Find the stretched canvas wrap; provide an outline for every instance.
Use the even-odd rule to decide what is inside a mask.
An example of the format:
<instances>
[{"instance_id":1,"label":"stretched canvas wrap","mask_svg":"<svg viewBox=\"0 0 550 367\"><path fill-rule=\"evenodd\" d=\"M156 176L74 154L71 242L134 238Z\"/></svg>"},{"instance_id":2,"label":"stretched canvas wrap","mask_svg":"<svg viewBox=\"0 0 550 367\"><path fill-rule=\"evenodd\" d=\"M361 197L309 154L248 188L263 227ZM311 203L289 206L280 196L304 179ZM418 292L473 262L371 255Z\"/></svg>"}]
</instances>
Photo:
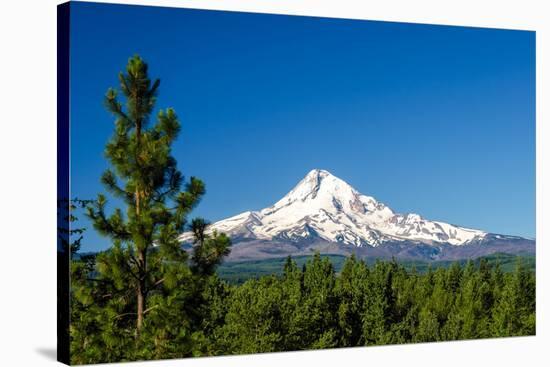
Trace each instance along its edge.
<instances>
[{"instance_id":1,"label":"stretched canvas wrap","mask_svg":"<svg viewBox=\"0 0 550 367\"><path fill-rule=\"evenodd\" d=\"M58 6L58 357L65 364L84 364L535 335L535 31L526 31L141 6L71 2Z\"/></svg>"}]
</instances>

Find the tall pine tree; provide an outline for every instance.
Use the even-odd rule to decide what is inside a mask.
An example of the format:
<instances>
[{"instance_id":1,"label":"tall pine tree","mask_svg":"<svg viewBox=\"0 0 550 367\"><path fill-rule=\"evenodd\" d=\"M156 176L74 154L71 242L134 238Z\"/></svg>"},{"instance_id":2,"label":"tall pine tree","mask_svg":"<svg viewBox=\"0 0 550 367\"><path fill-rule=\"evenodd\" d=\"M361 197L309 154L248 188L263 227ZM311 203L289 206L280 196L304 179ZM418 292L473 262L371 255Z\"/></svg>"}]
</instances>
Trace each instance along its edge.
<instances>
[{"instance_id":1,"label":"tall pine tree","mask_svg":"<svg viewBox=\"0 0 550 367\"><path fill-rule=\"evenodd\" d=\"M102 183L112 195L122 200L126 208L125 213L119 207L110 215L106 214L107 201L105 195L99 195L95 204L88 207L87 214L92 221L95 229L112 240L115 247L97 259L100 278L115 284L117 288L125 291L121 297L127 297L128 291L134 293L135 303L125 302L134 310L118 316L135 318L135 334L140 335L146 314L160 304L148 306L149 296L156 294L165 294L171 288L181 285L181 274L185 271L188 256L176 239L186 226L188 214L198 203L205 192L204 183L193 176L187 183L176 166L176 161L171 153L171 146L180 131L180 125L174 109L169 108L158 112L155 123L151 125L150 118L155 105L160 80L150 81L148 74L148 66L138 55L129 60L125 72L119 73L120 91L109 89L105 98L105 105L115 118L115 132L106 147L105 155L112 168L105 171L101 178ZM197 239L198 253L194 255L192 261L196 264L195 268L211 272L211 268L219 263L219 259L228 253L229 239L223 235L206 236L204 227L193 226ZM206 248L216 250L205 252ZM113 293L107 297L116 297Z\"/></svg>"}]
</instances>

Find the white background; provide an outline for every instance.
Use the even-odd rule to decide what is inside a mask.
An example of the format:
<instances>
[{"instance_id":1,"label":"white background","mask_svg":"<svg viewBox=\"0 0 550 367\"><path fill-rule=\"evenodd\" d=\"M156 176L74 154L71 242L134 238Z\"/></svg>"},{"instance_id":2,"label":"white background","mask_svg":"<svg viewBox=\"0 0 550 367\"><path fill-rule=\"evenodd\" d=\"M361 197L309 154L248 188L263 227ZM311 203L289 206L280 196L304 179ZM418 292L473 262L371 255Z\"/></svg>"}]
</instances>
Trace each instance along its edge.
<instances>
[{"instance_id":1,"label":"white background","mask_svg":"<svg viewBox=\"0 0 550 367\"><path fill-rule=\"evenodd\" d=\"M55 364L56 330L56 93L56 0L3 0L0 12L0 221L0 366L38 366ZM549 81L547 72L550 42L550 13L543 4L548 1L416 0L389 1L305 0L240 0L158 1L114 1L124 3L155 4L160 5L337 17L537 30L537 333L537 337L531 337L333 350L328 351L268 354L240 357L222 357L137 363L133 366L309 366L367 365L446 366L548 366L550 362L549 288L548 253L545 249L549 231L548 212L549 196L544 191L548 183L549 135L547 111Z\"/></svg>"}]
</instances>

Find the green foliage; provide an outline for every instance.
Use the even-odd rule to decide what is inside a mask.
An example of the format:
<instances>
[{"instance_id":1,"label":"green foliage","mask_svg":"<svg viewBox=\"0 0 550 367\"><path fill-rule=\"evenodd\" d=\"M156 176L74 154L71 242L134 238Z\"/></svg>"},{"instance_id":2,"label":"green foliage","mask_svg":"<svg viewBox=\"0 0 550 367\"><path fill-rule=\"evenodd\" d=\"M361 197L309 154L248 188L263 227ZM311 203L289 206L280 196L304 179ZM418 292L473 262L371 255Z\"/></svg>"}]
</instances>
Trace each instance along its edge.
<instances>
[{"instance_id":1,"label":"green foliage","mask_svg":"<svg viewBox=\"0 0 550 367\"><path fill-rule=\"evenodd\" d=\"M488 261L467 262L463 267L458 263L428 271L422 275L395 262L379 261L370 266L352 256L347 259L337 277L328 258L317 255L307 260L301 271L292 258L284 260L283 274L276 276L263 276L233 287L222 302L227 306L227 314L212 339L219 354L250 353L417 342L426 342L517 335L533 335L535 331L535 275L520 263L513 273L503 273L498 265L490 265Z\"/></svg>"},{"instance_id":2,"label":"green foliage","mask_svg":"<svg viewBox=\"0 0 550 367\"><path fill-rule=\"evenodd\" d=\"M148 315L143 334L155 342L134 345L124 338L121 331L125 326L121 321L107 331L106 339L125 347L100 350L105 360L118 360L253 353L418 342L426 342L522 335L533 335L535 331L535 274L527 269L520 259L514 272L503 273L499 265L491 265L486 261L469 262L462 267L457 263L447 268L430 269L424 275L406 268L394 261L379 261L370 266L352 256L346 260L339 275L335 273L329 258L317 254L306 261L301 268L291 257L281 261L284 265L282 273L249 280L240 285L231 285L213 275L201 279L188 268L181 273L182 282L175 285L175 290L162 296L153 297L150 304L160 304ZM94 330L103 322L101 313L90 320L87 330ZM101 333L87 332L88 345L93 344ZM99 350L87 347L77 351L95 357ZM83 302L75 312L79 314L90 312L89 305ZM81 262L73 270L80 271L93 269ZM94 282L93 287L107 286L99 282ZM121 303L119 312L123 312L125 304Z\"/></svg>"},{"instance_id":3,"label":"green foliage","mask_svg":"<svg viewBox=\"0 0 550 367\"><path fill-rule=\"evenodd\" d=\"M174 109L159 110L154 125L150 122L160 82L149 80L147 65L138 55L129 60L125 72L119 73L120 91L109 89L105 97L105 105L115 118L114 132L105 149L105 156L111 167L101 176L101 181L109 193L123 204L124 208L115 208L108 214L107 196L99 194L97 200L87 203L87 213L96 231L112 240L112 248L96 256L74 258L71 271L71 337L72 363L80 364L189 356L195 354L204 341L204 310L218 300L212 298L211 289L216 267L229 252L230 241L226 235L216 233L206 234L207 222L196 218L189 226L187 217L205 193L204 183L193 176L186 183L171 154L171 147L181 128ZM181 246L178 237L188 227L196 235L191 256Z\"/></svg>"},{"instance_id":4,"label":"green foliage","mask_svg":"<svg viewBox=\"0 0 550 367\"><path fill-rule=\"evenodd\" d=\"M353 255L345 263L336 286L336 292L339 298L338 314L339 345L344 346L350 346L359 345L364 343L364 339L362 331L363 315L363 310L368 289L369 270L363 261L358 261Z\"/></svg>"},{"instance_id":5,"label":"green foliage","mask_svg":"<svg viewBox=\"0 0 550 367\"><path fill-rule=\"evenodd\" d=\"M282 274L284 266L285 258L274 258L270 259L225 262L221 264L217 271L220 277L233 284L242 284L247 280L253 278L258 278L265 275L278 274ZM525 267L530 271L535 271L535 256L531 255L517 255L501 253L496 253L491 255L486 256L473 260L475 265L479 265L479 263L483 258L493 267L498 265L503 273L515 271L517 256L521 257ZM424 274L428 272L430 267L433 270L441 267L448 268L454 265L459 268L467 263L463 260L457 261L440 260L436 261L404 260L398 260L399 264L409 271L416 271L417 273ZM342 255L322 255L330 259L337 274L341 272L347 257ZM300 268L312 256L301 255L292 258ZM377 259L368 258L363 260L370 266L375 264Z\"/></svg>"},{"instance_id":6,"label":"green foliage","mask_svg":"<svg viewBox=\"0 0 550 367\"><path fill-rule=\"evenodd\" d=\"M61 247L59 250L63 252L67 252L74 256L80 249L83 235L87 228L75 226L78 219L74 212L78 210L84 208L93 203L93 200L84 200L75 198L73 199L59 199L57 203L58 216L59 220L58 233L59 242Z\"/></svg>"},{"instance_id":7,"label":"green foliage","mask_svg":"<svg viewBox=\"0 0 550 367\"><path fill-rule=\"evenodd\" d=\"M535 290L535 277L528 271L520 260L517 265L515 273L507 274L504 278L499 296L496 300L492 314L493 322L492 327L494 335L500 336L521 335L530 335L535 334L535 313L530 311L536 309Z\"/></svg>"}]
</instances>

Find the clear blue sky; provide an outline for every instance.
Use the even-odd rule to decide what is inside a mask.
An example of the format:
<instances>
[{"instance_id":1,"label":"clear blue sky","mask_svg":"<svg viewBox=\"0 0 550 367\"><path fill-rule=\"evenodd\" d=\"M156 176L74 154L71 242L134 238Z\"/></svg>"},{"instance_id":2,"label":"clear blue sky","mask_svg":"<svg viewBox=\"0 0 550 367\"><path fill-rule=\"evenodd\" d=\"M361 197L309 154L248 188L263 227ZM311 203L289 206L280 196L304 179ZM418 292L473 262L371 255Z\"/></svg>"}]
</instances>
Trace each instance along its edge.
<instances>
[{"instance_id":1,"label":"clear blue sky","mask_svg":"<svg viewBox=\"0 0 550 367\"><path fill-rule=\"evenodd\" d=\"M129 57L137 53L149 63L151 76L161 78L158 108L174 107L181 119L182 131L173 151L184 174L204 179L208 192L195 213L213 221L248 210L256 210L270 205L286 194L311 168L327 169L365 194L371 195L400 212L416 212L427 218L499 233L535 237L535 32L237 13L133 6L73 3L71 19L71 140L72 197L91 198L104 191L98 180L107 164L103 156L104 145L112 133L113 121L102 105L103 95L110 86L117 86L117 73L123 69ZM91 230L86 235L82 251L105 249L109 244Z\"/></svg>"}]
</instances>

